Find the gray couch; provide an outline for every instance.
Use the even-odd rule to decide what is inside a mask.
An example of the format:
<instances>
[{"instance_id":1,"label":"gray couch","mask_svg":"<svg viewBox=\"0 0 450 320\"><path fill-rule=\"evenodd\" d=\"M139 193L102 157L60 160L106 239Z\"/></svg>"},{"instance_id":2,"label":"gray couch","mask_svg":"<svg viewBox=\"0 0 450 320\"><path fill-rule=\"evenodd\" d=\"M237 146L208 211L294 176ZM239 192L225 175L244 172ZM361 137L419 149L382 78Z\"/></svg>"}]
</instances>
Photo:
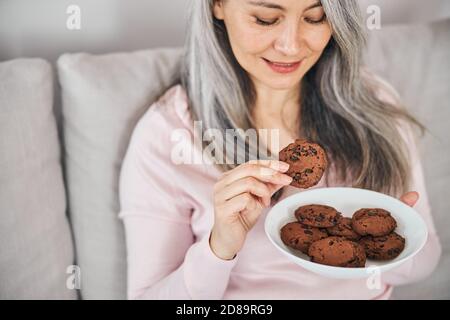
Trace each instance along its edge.
<instances>
[{"instance_id":1,"label":"gray couch","mask_svg":"<svg viewBox=\"0 0 450 320\"><path fill-rule=\"evenodd\" d=\"M19 59L0 63L0 299L122 299L126 298L126 257L123 226L117 217L119 211L118 192L118 180L121 163L132 131L137 121L177 73L181 51L176 48L112 54L97 56L86 54L67 54L60 57L54 71L48 62L40 59ZM443 246L443 255L440 265L431 277L422 283L396 288L394 297L399 299L416 298L450 298L450 235L445 231L450 225L450 205L447 199L446 183L450 183L450 143L448 131L450 126L450 60L450 19L427 25L386 27L379 31L371 32L366 62L372 69L392 83L412 110L427 126L431 132L422 141L421 146L428 190L436 223Z\"/></svg>"}]
</instances>

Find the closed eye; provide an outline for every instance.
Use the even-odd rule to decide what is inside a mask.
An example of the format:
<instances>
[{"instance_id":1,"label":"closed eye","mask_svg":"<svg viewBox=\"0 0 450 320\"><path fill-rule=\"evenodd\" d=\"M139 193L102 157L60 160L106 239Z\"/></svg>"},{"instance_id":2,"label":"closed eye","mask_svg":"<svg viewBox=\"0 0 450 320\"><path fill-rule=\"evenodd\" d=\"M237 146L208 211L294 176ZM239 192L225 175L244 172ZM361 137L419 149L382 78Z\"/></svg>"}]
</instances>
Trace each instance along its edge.
<instances>
[{"instance_id":1,"label":"closed eye","mask_svg":"<svg viewBox=\"0 0 450 320\"><path fill-rule=\"evenodd\" d=\"M318 20L316 20L308 18L304 18L304 21L310 24L319 24L323 23L326 19L326 17L324 14L323 17Z\"/></svg>"},{"instance_id":2,"label":"closed eye","mask_svg":"<svg viewBox=\"0 0 450 320\"><path fill-rule=\"evenodd\" d=\"M273 25L278 21L277 19L273 21L267 21L257 18L259 17L254 17L256 18L256 23L263 26L269 26Z\"/></svg>"}]
</instances>

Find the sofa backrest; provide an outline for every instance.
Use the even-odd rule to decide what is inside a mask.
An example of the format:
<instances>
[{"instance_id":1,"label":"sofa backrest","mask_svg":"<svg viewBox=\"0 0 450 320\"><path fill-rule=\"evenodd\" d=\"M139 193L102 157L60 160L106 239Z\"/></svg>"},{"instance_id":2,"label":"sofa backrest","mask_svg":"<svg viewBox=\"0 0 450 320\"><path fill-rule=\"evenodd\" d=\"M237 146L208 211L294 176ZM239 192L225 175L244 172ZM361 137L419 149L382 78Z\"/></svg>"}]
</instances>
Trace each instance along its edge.
<instances>
[{"instance_id":1,"label":"sofa backrest","mask_svg":"<svg viewBox=\"0 0 450 320\"><path fill-rule=\"evenodd\" d=\"M59 59L57 67L62 96L61 120L64 170L66 179L67 201L75 244L76 262L81 271L81 297L87 299L122 299L126 297L126 258L124 232L119 218L118 183L121 164L132 132L138 120L178 73L181 52L180 48L150 50L102 55L66 54ZM23 281L9 282L6 290L0 289L0 297L7 296L22 297L28 294L26 280L38 277L31 270L41 270L47 263L54 276L42 280L59 284L64 278L61 272L73 258L67 222L64 218L64 199L61 194L62 182L58 165L53 118L48 112L50 104L45 103L44 120L49 131L34 129L35 136L29 136L33 118L40 118L34 112L52 96L44 79L32 77L22 69L25 75L15 78L12 66L0 64L0 79L17 79L8 87L0 86L0 151L0 253L0 280L22 276ZM444 255L440 265L432 277L423 283L396 289L396 298L450 298L450 258L448 254L450 239L444 227L450 225L450 205L446 198L446 184L450 179L450 144L448 132L450 118L449 61L447 57L450 50L450 19L427 25L383 27L380 31L371 31L369 48L366 59L370 68L393 84L406 104L431 131L421 142L427 186L435 220L442 241ZM34 296L51 296L50 292L61 297L74 298L73 291L59 290L48 284L44 293L31 291ZM47 166L37 166L34 160L45 156L45 162L53 163L52 179L35 172ZM42 250L53 254L30 267L27 259ZM32 185L16 184L15 175L10 174L15 170L20 172ZM37 69L43 69L44 78L49 78L49 65L40 61ZM30 155L26 150L32 150L37 142L41 152ZM31 211L41 220L29 225ZM22 86L23 77L30 82L20 90L14 86ZM26 270L24 276L14 272L14 268ZM13 250L24 252L24 256L15 257ZM47 230L50 244L41 233ZM42 236L45 249L41 249L39 240ZM15 141L22 141L20 150ZM49 140L49 146L40 145ZM28 88L34 95L24 92ZM8 105L8 113L2 113ZM50 194L54 200L46 200Z\"/></svg>"},{"instance_id":2,"label":"sofa backrest","mask_svg":"<svg viewBox=\"0 0 450 320\"><path fill-rule=\"evenodd\" d=\"M450 119L450 18L446 20L425 25L384 27L379 31L371 32L367 61L373 70L391 83L398 91L404 103L419 120L426 126L429 131L421 141L420 146L428 193L436 226L443 246L443 254L438 268L430 278L418 284L397 288L394 292L394 297L401 298L450 298L450 235L447 231L450 221L450 203L447 199L448 195L447 186L450 181L450 141L449 137Z\"/></svg>"}]
</instances>

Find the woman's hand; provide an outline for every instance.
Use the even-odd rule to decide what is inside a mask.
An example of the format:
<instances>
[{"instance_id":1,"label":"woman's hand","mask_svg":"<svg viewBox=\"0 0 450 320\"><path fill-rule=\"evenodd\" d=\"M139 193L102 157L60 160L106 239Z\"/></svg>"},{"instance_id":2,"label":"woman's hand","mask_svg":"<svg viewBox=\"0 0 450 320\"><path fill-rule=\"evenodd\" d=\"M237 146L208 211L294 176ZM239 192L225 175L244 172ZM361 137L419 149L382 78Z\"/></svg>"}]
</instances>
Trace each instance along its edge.
<instances>
[{"instance_id":1,"label":"woman's hand","mask_svg":"<svg viewBox=\"0 0 450 320\"><path fill-rule=\"evenodd\" d=\"M419 198L419 196L418 192L412 191L406 193L400 197L400 200L409 206L412 207L416 204Z\"/></svg>"},{"instance_id":2,"label":"woman's hand","mask_svg":"<svg viewBox=\"0 0 450 320\"><path fill-rule=\"evenodd\" d=\"M274 160L254 160L240 165L233 169L224 173L214 186L214 197L215 219L210 238L210 246L215 255L222 259L227 260L233 259L243 246L247 233L256 223L264 207L270 206L271 199L272 195L282 187L288 185L292 182L292 178L284 173L288 170L289 165L283 162Z\"/></svg>"}]
</instances>

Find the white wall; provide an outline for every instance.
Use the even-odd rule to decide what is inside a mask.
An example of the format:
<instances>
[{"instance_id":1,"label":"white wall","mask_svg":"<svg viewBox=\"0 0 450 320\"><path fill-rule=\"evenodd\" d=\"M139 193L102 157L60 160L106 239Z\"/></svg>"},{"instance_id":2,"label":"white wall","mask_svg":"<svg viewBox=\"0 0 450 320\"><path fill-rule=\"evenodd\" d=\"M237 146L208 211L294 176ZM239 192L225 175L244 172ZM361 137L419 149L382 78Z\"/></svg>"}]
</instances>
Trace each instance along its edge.
<instances>
[{"instance_id":1,"label":"white wall","mask_svg":"<svg viewBox=\"0 0 450 320\"><path fill-rule=\"evenodd\" d=\"M94 53L104 53L112 51L138 49L161 46L174 46L183 44L183 31L185 27L185 7L187 3L185 0L0 0L0 60L10 59L21 56L39 56L53 60L63 52L71 52L86 51ZM65 11L70 4L77 4L81 10L81 30L67 30L66 21L69 15Z\"/></svg>"},{"instance_id":2,"label":"white wall","mask_svg":"<svg viewBox=\"0 0 450 320\"><path fill-rule=\"evenodd\" d=\"M382 18L382 23L388 24L405 23L421 23L441 19L446 17L450 17L450 0L359 0L364 11L366 7L373 4L377 5L381 8Z\"/></svg>"},{"instance_id":3,"label":"white wall","mask_svg":"<svg viewBox=\"0 0 450 320\"><path fill-rule=\"evenodd\" d=\"M62 52L71 52L86 51L94 53L103 53L121 50L130 50L163 46L173 46L182 45L186 21L185 15L187 6L190 0L0 0L0 61L25 56L38 56L54 61ZM364 11L371 4L378 4L382 10L382 23L405 22L421 22L446 16L450 16L450 0L359 0ZM66 9L71 3L79 6L81 10L81 30L69 31L66 27Z\"/></svg>"}]
</instances>

